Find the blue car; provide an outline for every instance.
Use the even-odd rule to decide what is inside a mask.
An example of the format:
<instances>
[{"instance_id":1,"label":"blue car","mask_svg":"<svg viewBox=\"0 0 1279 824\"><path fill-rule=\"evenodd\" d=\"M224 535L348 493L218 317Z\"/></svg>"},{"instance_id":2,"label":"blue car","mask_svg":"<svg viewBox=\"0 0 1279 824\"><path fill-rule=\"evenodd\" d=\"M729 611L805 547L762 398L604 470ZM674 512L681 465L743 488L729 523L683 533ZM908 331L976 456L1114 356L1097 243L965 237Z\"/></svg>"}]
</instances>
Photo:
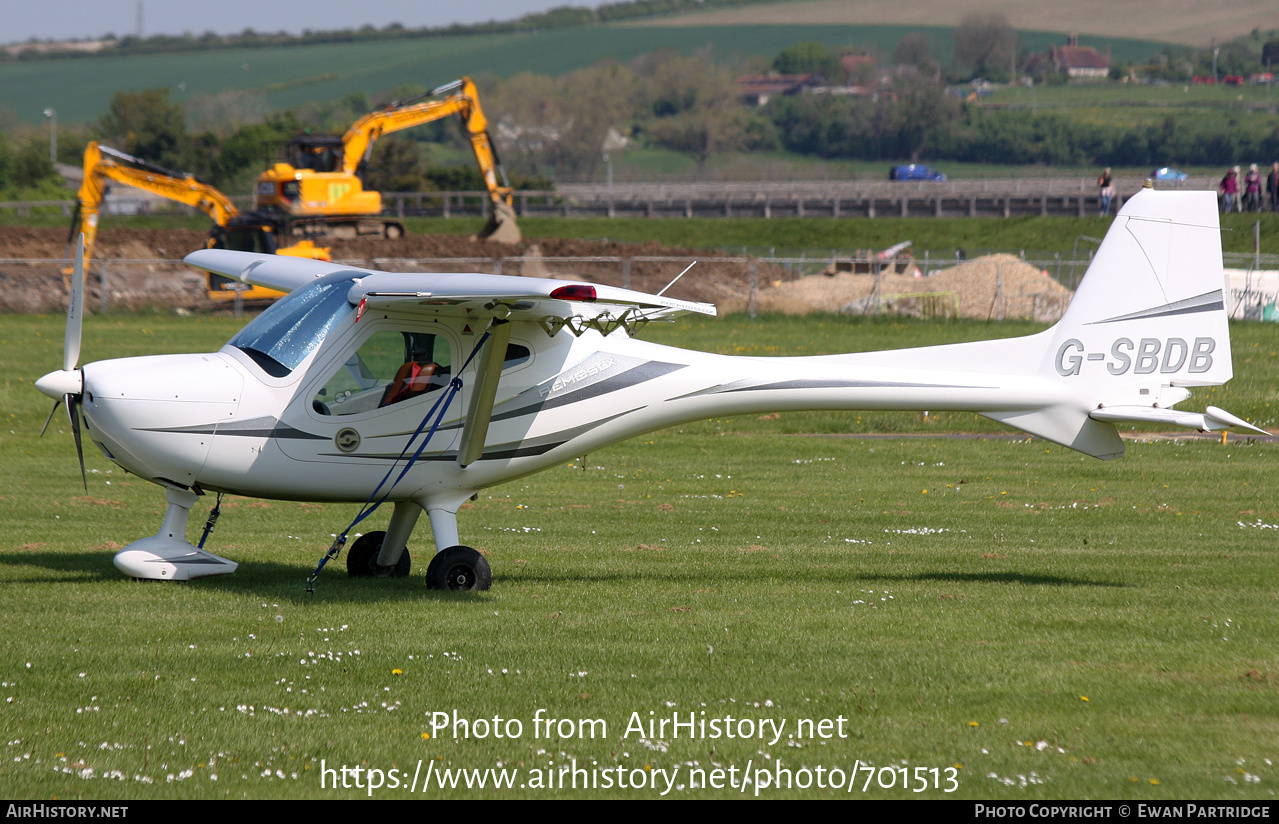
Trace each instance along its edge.
<instances>
[{"instance_id":1,"label":"blue car","mask_svg":"<svg viewBox=\"0 0 1279 824\"><path fill-rule=\"evenodd\" d=\"M898 181L913 181L917 180L940 181L945 181L947 178L945 174L935 171L931 167L919 164L909 164L891 167L888 179Z\"/></svg>"},{"instance_id":2,"label":"blue car","mask_svg":"<svg viewBox=\"0 0 1279 824\"><path fill-rule=\"evenodd\" d=\"M1188 175L1171 167L1164 167L1153 170L1150 177L1154 180L1167 181L1182 181L1187 179Z\"/></svg>"}]
</instances>

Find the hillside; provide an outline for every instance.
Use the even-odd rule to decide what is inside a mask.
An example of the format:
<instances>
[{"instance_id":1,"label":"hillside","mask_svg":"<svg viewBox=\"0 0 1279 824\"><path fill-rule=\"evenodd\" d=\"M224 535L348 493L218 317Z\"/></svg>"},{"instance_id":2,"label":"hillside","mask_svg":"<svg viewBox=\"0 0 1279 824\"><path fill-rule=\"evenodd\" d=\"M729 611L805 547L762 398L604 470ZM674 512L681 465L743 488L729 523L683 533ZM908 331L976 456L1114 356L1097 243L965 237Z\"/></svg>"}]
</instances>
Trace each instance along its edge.
<instances>
[{"instance_id":1,"label":"hillside","mask_svg":"<svg viewBox=\"0 0 1279 824\"><path fill-rule=\"evenodd\" d=\"M1247 34L1254 29L1266 30L1279 29L1279 5L1270 0L1234 0L1229 3L1205 3L1199 0L1073 0L1069 3L1029 3L1024 0L914 0L906 5L895 0L797 0L791 3L752 5L710 11L630 25L709 26L772 25L911 25L924 19L934 26L956 27L967 14L1004 14L1015 29L1075 33L1110 38L1121 34L1203 48Z\"/></svg>"},{"instance_id":2,"label":"hillside","mask_svg":"<svg viewBox=\"0 0 1279 824\"><path fill-rule=\"evenodd\" d=\"M192 113L206 109L211 114L285 109L335 99L354 92L382 93L411 83L425 89L463 75L508 77L525 71L556 76L606 60L626 61L668 46L689 53L709 48L718 59L735 62L754 55L772 56L788 45L815 40L832 47L871 46L889 55L905 34L922 30L931 36L943 61L950 58L952 30L913 23L932 18L912 15L911 21L879 26L816 23L693 26L681 17L677 27L656 24L591 26L542 32L435 37L364 43L282 46L128 56L96 56L0 63L0 110L31 125L43 125L42 111L52 105L64 126L100 118L114 92L164 87ZM1151 40L1107 38L1117 59L1139 61L1161 50L1165 44ZM1063 34L1046 31L1021 31L1022 47L1045 52L1049 44L1061 42ZM813 4L786 4L783 8L801 10ZM759 6L760 14L773 7Z\"/></svg>"}]
</instances>

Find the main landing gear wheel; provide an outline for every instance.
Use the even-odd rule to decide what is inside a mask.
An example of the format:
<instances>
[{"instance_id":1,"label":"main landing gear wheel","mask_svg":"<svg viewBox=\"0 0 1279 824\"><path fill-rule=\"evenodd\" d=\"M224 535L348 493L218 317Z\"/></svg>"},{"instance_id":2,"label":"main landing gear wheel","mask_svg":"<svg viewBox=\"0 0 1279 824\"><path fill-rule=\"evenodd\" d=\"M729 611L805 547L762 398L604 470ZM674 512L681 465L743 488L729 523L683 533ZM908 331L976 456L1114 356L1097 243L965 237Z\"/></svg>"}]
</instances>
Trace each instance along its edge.
<instances>
[{"instance_id":1,"label":"main landing gear wheel","mask_svg":"<svg viewBox=\"0 0 1279 824\"><path fill-rule=\"evenodd\" d=\"M402 578L410 575L411 560L407 548L403 551L397 564L393 566L381 566L376 562L386 534L383 530L362 534L349 549L347 557L347 571L349 576L358 578L367 577Z\"/></svg>"},{"instance_id":2,"label":"main landing gear wheel","mask_svg":"<svg viewBox=\"0 0 1279 824\"><path fill-rule=\"evenodd\" d=\"M474 591L488 590L491 586L492 576L491 570L485 558L475 549L461 545L448 548L436 554L430 563L426 575L427 586L432 589L447 590Z\"/></svg>"}]
</instances>

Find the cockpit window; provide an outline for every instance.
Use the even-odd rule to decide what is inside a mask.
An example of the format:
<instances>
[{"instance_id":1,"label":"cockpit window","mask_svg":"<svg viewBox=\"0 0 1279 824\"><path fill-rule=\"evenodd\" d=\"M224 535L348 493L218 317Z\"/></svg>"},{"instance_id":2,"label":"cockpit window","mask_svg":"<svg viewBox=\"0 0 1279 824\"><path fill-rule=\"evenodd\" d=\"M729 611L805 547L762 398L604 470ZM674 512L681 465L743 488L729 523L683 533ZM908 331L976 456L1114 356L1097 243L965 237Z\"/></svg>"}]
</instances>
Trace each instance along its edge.
<instances>
[{"instance_id":1,"label":"cockpit window","mask_svg":"<svg viewBox=\"0 0 1279 824\"><path fill-rule=\"evenodd\" d=\"M332 328L354 310L347 298L353 277L330 281L321 281L289 294L269 308L231 339L228 344L245 352L265 371L274 377L283 377L291 373L319 344Z\"/></svg>"},{"instance_id":2,"label":"cockpit window","mask_svg":"<svg viewBox=\"0 0 1279 824\"><path fill-rule=\"evenodd\" d=\"M352 415L391 406L444 389L451 379L451 350L447 339L432 333L384 330L372 334L325 383L312 400L313 409L320 415Z\"/></svg>"},{"instance_id":3,"label":"cockpit window","mask_svg":"<svg viewBox=\"0 0 1279 824\"><path fill-rule=\"evenodd\" d=\"M509 369L515 366L524 364L530 359L531 355L530 350L525 346L518 344L509 344L506 351L503 366L503 370Z\"/></svg>"}]
</instances>

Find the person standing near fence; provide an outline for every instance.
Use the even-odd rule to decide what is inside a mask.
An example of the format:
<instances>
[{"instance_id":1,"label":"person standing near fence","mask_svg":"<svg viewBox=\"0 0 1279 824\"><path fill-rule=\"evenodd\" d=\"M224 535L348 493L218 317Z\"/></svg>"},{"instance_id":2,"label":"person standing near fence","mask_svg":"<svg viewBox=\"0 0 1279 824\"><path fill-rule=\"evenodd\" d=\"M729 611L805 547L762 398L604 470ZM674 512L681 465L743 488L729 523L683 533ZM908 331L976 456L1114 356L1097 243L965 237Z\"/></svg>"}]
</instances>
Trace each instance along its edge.
<instances>
[{"instance_id":1,"label":"person standing near fence","mask_svg":"<svg viewBox=\"0 0 1279 824\"><path fill-rule=\"evenodd\" d=\"M1252 163L1244 179L1243 210L1257 212L1261 211L1261 178L1256 164Z\"/></svg>"},{"instance_id":2,"label":"person standing near fence","mask_svg":"<svg viewBox=\"0 0 1279 824\"><path fill-rule=\"evenodd\" d=\"M1229 169L1219 185L1219 192L1221 196L1221 209L1223 213L1234 210L1238 194L1238 175L1239 168Z\"/></svg>"},{"instance_id":3,"label":"person standing near fence","mask_svg":"<svg viewBox=\"0 0 1279 824\"><path fill-rule=\"evenodd\" d=\"M1100 199L1100 216L1109 216L1111 204L1115 193L1111 168L1106 167L1098 180Z\"/></svg>"},{"instance_id":4,"label":"person standing near fence","mask_svg":"<svg viewBox=\"0 0 1279 824\"><path fill-rule=\"evenodd\" d=\"M1279 162L1274 162L1267 178L1266 185L1266 189L1270 205L1271 211L1279 211Z\"/></svg>"}]
</instances>

